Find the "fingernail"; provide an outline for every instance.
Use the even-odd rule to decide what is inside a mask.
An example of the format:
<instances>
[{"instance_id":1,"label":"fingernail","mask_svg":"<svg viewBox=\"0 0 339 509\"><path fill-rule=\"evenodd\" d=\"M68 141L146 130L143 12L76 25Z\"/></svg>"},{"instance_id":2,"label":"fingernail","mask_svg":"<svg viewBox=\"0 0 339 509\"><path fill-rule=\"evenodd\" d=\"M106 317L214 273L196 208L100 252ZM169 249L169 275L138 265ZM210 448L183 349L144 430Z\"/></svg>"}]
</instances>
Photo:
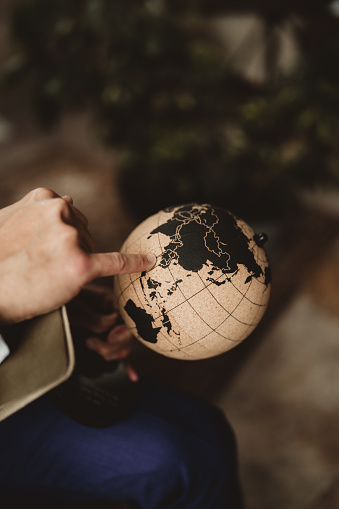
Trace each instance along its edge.
<instances>
[{"instance_id":1,"label":"fingernail","mask_svg":"<svg viewBox=\"0 0 339 509\"><path fill-rule=\"evenodd\" d=\"M62 196L63 199L69 203L73 204L73 200L71 196L67 195Z\"/></svg>"},{"instance_id":2,"label":"fingernail","mask_svg":"<svg viewBox=\"0 0 339 509\"><path fill-rule=\"evenodd\" d=\"M154 254L148 254L147 257L148 262L152 265L153 268L156 263L157 258L156 257Z\"/></svg>"}]
</instances>

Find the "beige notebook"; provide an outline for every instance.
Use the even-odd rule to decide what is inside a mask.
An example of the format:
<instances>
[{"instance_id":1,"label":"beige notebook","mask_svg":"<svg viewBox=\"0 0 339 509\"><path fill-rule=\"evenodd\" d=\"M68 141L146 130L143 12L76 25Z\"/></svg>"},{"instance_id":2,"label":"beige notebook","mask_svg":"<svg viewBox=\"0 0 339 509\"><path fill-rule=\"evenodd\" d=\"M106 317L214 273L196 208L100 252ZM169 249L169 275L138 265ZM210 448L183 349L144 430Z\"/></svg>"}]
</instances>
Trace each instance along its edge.
<instances>
[{"instance_id":1,"label":"beige notebook","mask_svg":"<svg viewBox=\"0 0 339 509\"><path fill-rule=\"evenodd\" d=\"M69 378L74 368L75 361L73 343L66 309L64 306L55 311L9 327L2 334L4 340L10 346L11 354L0 364L0 421L12 414Z\"/></svg>"}]
</instances>

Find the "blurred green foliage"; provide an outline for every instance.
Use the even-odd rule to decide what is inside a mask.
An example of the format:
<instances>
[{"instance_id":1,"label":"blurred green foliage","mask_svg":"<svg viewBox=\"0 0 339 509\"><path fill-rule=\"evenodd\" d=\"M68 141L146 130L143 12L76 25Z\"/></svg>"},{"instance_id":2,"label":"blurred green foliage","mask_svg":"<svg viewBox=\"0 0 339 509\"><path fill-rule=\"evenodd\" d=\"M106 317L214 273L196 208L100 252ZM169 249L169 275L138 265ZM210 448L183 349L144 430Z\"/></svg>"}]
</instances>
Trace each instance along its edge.
<instances>
[{"instance_id":1,"label":"blurred green foliage","mask_svg":"<svg viewBox=\"0 0 339 509\"><path fill-rule=\"evenodd\" d=\"M276 10L267 2L238 2L238 7L249 8L269 23L281 23L293 14L293 7L305 16L299 34L301 58L299 64L289 75L261 85L251 83L231 70L224 60L221 46L204 27L205 14L214 7L216 12L235 11L237 3L193 1L139 0L17 0L12 18L14 54L2 71L2 83L5 88L25 80L30 88L34 108L45 127L51 127L63 112L72 108L90 108L95 116L97 133L104 142L120 149L119 171L123 191L131 208L143 217L167 205L192 201L207 202L227 208L246 218L271 218L297 205L299 190L319 186L337 185L339 181L338 160L339 112L339 22L327 9L329 2L314 2L312 13L315 19L308 19L306 2L276 2Z\"/></svg>"}]
</instances>

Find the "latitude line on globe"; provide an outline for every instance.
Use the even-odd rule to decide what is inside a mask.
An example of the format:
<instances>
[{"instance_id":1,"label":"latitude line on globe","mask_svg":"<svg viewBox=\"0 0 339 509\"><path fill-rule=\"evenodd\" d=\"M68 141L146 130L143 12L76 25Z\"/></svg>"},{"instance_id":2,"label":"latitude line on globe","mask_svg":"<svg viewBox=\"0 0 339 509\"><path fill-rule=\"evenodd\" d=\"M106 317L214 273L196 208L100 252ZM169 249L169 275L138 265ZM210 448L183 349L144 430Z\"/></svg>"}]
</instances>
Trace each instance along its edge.
<instances>
[{"instance_id":1,"label":"latitude line on globe","mask_svg":"<svg viewBox=\"0 0 339 509\"><path fill-rule=\"evenodd\" d=\"M118 301L126 290L133 284L141 279L141 273L139 277L134 280L130 279L130 284L125 287L121 292L119 296L118 297ZM191 299L207 288L208 288L215 283L211 282L209 284L204 286L205 287L201 289L189 297L187 298L182 294L185 298L185 301ZM249 302L259 307L263 307L266 305L259 303L255 302L250 299L246 297ZM238 289L230 279L229 281L235 290L237 290L240 294L244 296L246 294L243 294L239 288ZM215 281L217 281L224 276L227 277L225 274L222 274L216 278ZM181 303L168 310L168 312L169 312L175 309L183 303ZM260 281L256 279L258 283L265 286L264 282ZM162 247L160 243L160 248ZM162 253L160 254L163 254L163 250ZM247 325L246 323L243 324ZM121 289L121 284L120 287Z\"/></svg>"},{"instance_id":2,"label":"latitude line on globe","mask_svg":"<svg viewBox=\"0 0 339 509\"><path fill-rule=\"evenodd\" d=\"M184 301L177 304L166 311L169 313L179 307L186 302L190 301L192 299L197 295L210 287L213 283L212 282L205 286L189 297L185 296L179 286L178 287L181 293L184 298ZM246 297L247 301L258 307L264 307L264 304L258 303L252 301ZM234 285L232 281L229 281L232 285L235 290L239 292L243 299L246 294L244 294ZM253 323L248 323L244 322L234 317L233 318L244 325L252 326L256 324ZM222 276L228 277L224 275L226 274L222 274L214 280L218 281ZM228 311L222 306L221 307L232 317L232 313ZM168 269L174 282L176 282L169 268ZM160 318L162 316L158 314L158 316L154 318L155 320ZM132 284L140 279L140 277L133 282L130 283ZM212 293L213 298L218 302L215 298ZM130 286L129 284L124 291ZM122 293L118 298L119 300ZM204 284L203 282L202 280L202 284Z\"/></svg>"},{"instance_id":3,"label":"latitude line on globe","mask_svg":"<svg viewBox=\"0 0 339 509\"><path fill-rule=\"evenodd\" d=\"M234 312L238 307L242 301L246 298L246 294L249 290L250 287L252 283L252 281L251 280L250 285L245 294L243 294L239 291L240 295L242 295L241 299L232 311L233 312L229 312L215 297L209 289L209 287L206 287L206 289L221 308L229 314L218 326L217 328L218 328L222 325L231 317L239 323L244 324L242 325L247 325L247 328L251 327L256 324L249 324L240 320L233 315ZM215 332L223 337L222 333L221 335L215 328ZM204 284L203 280L202 280L200 275L198 274L199 277L202 283L203 284ZM235 341L233 340L229 339L231 340L229 341ZM250 303L249 299L247 299Z\"/></svg>"}]
</instances>

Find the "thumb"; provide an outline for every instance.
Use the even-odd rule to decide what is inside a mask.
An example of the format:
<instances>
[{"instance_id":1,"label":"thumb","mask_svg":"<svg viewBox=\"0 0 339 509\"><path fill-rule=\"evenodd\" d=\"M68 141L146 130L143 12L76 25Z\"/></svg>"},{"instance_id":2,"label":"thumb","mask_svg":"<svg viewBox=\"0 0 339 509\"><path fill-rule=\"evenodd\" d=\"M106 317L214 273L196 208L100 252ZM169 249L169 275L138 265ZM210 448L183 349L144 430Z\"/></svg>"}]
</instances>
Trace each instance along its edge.
<instances>
[{"instance_id":1,"label":"thumb","mask_svg":"<svg viewBox=\"0 0 339 509\"><path fill-rule=\"evenodd\" d=\"M92 261L93 273L93 278L111 276L118 274L125 274L150 270L156 264L156 256L152 254L129 254L115 252L111 253L95 253L90 255Z\"/></svg>"}]
</instances>

